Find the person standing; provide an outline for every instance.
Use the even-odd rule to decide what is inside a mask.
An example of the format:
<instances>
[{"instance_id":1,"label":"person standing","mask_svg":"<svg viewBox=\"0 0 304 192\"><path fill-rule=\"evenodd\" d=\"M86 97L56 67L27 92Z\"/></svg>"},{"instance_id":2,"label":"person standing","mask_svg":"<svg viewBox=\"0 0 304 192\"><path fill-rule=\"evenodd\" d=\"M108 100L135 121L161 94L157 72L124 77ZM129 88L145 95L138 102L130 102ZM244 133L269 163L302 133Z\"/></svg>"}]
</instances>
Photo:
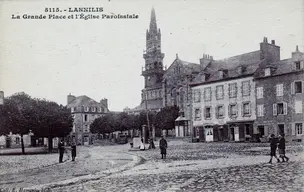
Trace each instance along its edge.
<instances>
[{"instance_id":1,"label":"person standing","mask_svg":"<svg viewBox=\"0 0 304 192\"><path fill-rule=\"evenodd\" d=\"M164 138L164 137L163 135L160 141L159 140L159 145L162 158L162 159L166 159L166 152L167 146L167 142Z\"/></svg>"},{"instance_id":2,"label":"person standing","mask_svg":"<svg viewBox=\"0 0 304 192\"><path fill-rule=\"evenodd\" d=\"M288 162L289 158L287 156L286 158L285 152L285 148L286 148L285 144L286 142L284 136L286 135L282 134L279 138L279 142L278 147L279 151L279 155L282 159L282 162ZM285 157L286 161L284 159Z\"/></svg>"},{"instance_id":3,"label":"person standing","mask_svg":"<svg viewBox=\"0 0 304 192\"><path fill-rule=\"evenodd\" d=\"M71 147L72 161L75 161L76 153L76 144L77 143L73 142Z\"/></svg>"},{"instance_id":4,"label":"person standing","mask_svg":"<svg viewBox=\"0 0 304 192\"><path fill-rule=\"evenodd\" d=\"M59 163L62 163L63 161L63 155L65 150L64 145L63 139L62 138L58 145L59 153Z\"/></svg>"},{"instance_id":5,"label":"person standing","mask_svg":"<svg viewBox=\"0 0 304 192\"><path fill-rule=\"evenodd\" d=\"M141 151L145 150L145 147L143 138L141 138L140 150L143 150Z\"/></svg>"},{"instance_id":6,"label":"person standing","mask_svg":"<svg viewBox=\"0 0 304 192\"><path fill-rule=\"evenodd\" d=\"M271 152L270 155L271 157L269 163L272 163L272 158L274 157L276 158L278 163L280 162L280 160L276 155L277 145L278 141L274 134L271 134L270 143Z\"/></svg>"}]
</instances>

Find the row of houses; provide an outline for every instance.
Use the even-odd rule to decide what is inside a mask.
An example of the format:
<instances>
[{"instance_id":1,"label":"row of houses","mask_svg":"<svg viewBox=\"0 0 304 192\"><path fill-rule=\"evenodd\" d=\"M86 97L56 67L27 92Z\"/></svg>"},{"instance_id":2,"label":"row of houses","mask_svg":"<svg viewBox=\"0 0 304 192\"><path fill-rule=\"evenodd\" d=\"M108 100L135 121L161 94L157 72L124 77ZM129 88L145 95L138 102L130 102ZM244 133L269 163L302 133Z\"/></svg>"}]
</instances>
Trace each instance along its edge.
<instances>
[{"instance_id":1,"label":"row of houses","mask_svg":"<svg viewBox=\"0 0 304 192\"><path fill-rule=\"evenodd\" d=\"M303 114L304 102L304 53L299 51L298 46L289 59L280 60L280 47L276 45L274 41L268 43L265 37L263 41L260 45L260 50L240 55L221 61L210 61L203 71L199 75L200 80L191 84L190 85L193 95L191 105L193 132L194 136L199 138L203 141L238 141L255 140L260 138L267 137L271 134L279 135L284 134L291 139L299 139L303 137L304 112ZM218 66L213 66L216 70L209 70L213 64ZM176 136L183 136L180 133Z\"/></svg>"}]
</instances>

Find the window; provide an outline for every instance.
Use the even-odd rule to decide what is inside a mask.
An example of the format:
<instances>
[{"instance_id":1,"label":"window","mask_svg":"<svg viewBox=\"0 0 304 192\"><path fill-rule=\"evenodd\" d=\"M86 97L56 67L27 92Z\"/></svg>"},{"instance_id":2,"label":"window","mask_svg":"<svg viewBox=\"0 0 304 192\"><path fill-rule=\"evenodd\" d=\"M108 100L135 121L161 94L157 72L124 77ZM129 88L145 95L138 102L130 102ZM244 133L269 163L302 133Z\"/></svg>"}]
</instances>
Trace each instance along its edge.
<instances>
[{"instance_id":1,"label":"window","mask_svg":"<svg viewBox=\"0 0 304 192\"><path fill-rule=\"evenodd\" d=\"M265 134L265 130L263 125L259 126L258 127L258 131L260 136L264 136Z\"/></svg>"},{"instance_id":2,"label":"window","mask_svg":"<svg viewBox=\"0 0 304 192\"><path fill-rule=\"evenodd\" d=\"M89 111L89 107L86 107L85 110L87 113Z\"/></svg>"},{"instance_id":3,"label":"window","mask_svg":"<svg viewBox=\"0 0 304 192\"><path fill-rule=\"evenodd\" d=\"M283 96L283 84L277 84L276 87L276 96Z\"/></svg>"},{"instance_id":4,"label":"window","mask_svg":"<svg viewBox=\"0 0 304 192\"><path fill-rule=\"evenodd\" d=\"M243 103L243 116L246 116L251 115L251 109L250 102L245 102L247 103Z\"/></svg>"},{"instance_id":5,"label":"window","mask_svg":"<svg viewBox=\"0 0 304 192\"><path fill-rule=\"evenodd\" d=\"M296 61L298 62L295 62L295 66L296 70L300 70L301 69L301 65L300 61Z\"/></svg>"},{"instance_id":6,"label":"window","mask_svg":"<svg viewBox=\"0 0 304 192\"><path fill-rule=\"evenodd\" d=\"M245 96L249 96L250 94L250 81L245 81L243 82L242 83L242 95Z\"/></svg>"},{"instance_id":7,"label":"window","mask_svg":"<svg viewBox=\"0 0 304 192\"><path fill-rule=\"evenodd\" d=\"M295 93L302 93L302 82L301 81L297 81L296 83L295 81Z\"/></svg>"},{"instance_id":8,"label":"window","mask_svg":"<svg viewBox=\"0 0 304 192\"><path fill-rule=\"evenodd\" d=\"M216 86L216 98L217 100L222 99L223 99L224 96L223 85L218 85L220 86Z\"/></svg>"},{"instance_id":9,"label":"window","mask_svg":"<svg viewBox=\"0 0 304 192\"><path fill-rule=\"evenodd\" d=\"M237 104L230 104L229 107L229 113L230 117L236 117L237 115Z\"/></svg>"},{"instance_id":10,"label":"window","mask_svg":"<svg viewBox=\"0 0 304 192\"><path fill-rule=\"evenodd\" d=\"M303 124L301 123L295 123L295 127L297 135L299 135L303 134Z\"/></svg>"},{"instance_id":11,"label":"window","mask_svg":"<svg viewBox=\"0 0 304 192\"><path fill-rule=\"evenodd\" d=\"M257 87L257 99L259 99L263 98L263 87Z\"/></svg>"},{"instance_id":12,"label":"window","mask_svg":"<svg viewBox=\"0 0 304 192\"><path fill-rule=\"evenodd\" d=\"M229 85L229 97L232 98L236 97L237 95L237 83L232 83L230 84Z\"/></svg>"},{"instance_id":13,"label":"window","mask_svg":"<svg viewBox=\"0 0 304 192\"><path fill-rule=\"evenodd\" d=\"M218 106L217 105L216 114L217 118L219 119L224 117L224 111L225 113L224 108L224 106L222 105Z\"/></svg>"},{"instance_id":14,"label":"window","mask_svg":"<svg viewBox=\"0 0 304 192\"><path fill-rule=\"evenodd\" d=\"M195 119L196 121L201 119L201 110L199 109L195 109Z\"/></svg>"},{"instance_id":15,"label":"window","mask_svg":"<svg viewBox=\"0 0 304 192\"><path fill-rule=\"evenodd\" d=\"M211 119L211 107L205 107L205 119Z\"/></svg>"},{"instance_id":16,"label":"window","mask_svg":"<svg viewBox=\"0 0 304 192\"><path fill-rule=\"evenodd\" d=\"M209 88L205 88L204 91L204 100L207 101L211 101L211 87L207 87Z\"/></svg>"},{"instance_id":17,"label":"window","mask_svg":"<svg viewBox=\"0 0 304 192\"><path fill-rule=\"evenodd\" d=\"M263 117L264 115L264 105L257 105L257 116L259 117Z\"/></svg>"},{"instance_id":18,"label":"window","mask_svg":"<svg viewBox=\"0 0 304 192\"><path fill-rule=\"evenodd\" d=\"M72 107L71 110L72 114L74 111L74 107Z\"/></svg>"},{"instance_id":19,"label":"window","mask_svg":"<svg viewBox=\"0 0 304 192\"><path fill-rule=\"evenodd\" d=\"M96 107L92 107L92 112L96 112Z\"/></svg>"},{"instance_id":20,"label":"window","mask_svg":"<svg viewBox=\"0 0 304 192\"><path fill-rule=\"evenodd\" d=\"M270 76L271 75L271 71L270 68L266 68L264 72L265 77L266 76Z\"/></svg>"},{"instance_id":21,"label":"window","mask_svg":"<svg viewBox=\"0 0 304 192\"><path fill-rule=\"evenodd\" d=\"M201 93L200 90L196 89L198 90L194 90L194 102L200 102Z\"/></svg>"},{"instance_id":22,"label":"window","mask_svg":"<svg viewBox=\"0 0 304 192\"><path fill-rule=\"evenodd\" d=\"M275 103L277 104L273 104L273 115L286 115L287 113L287 104L285 103Z\"/></svg>"},{"instance_id":23,"label":"window","mask_svg":"<svg viewBox=\"0 0 304 192\"><path fill-rule=\"evenodd\" d=\"M102 112L102 108L100 107L99 106L98 112Z\"/></svg>"},{"instance_id":24,"label":"window","mask_svg":"<svg viewBox=\"0 0 304 192\"><path fill-rule=\"evenodd\" d=\"M298 100L299 101L295 101L295 113L302 113L303 112L303 108L302 101Z\"/></svg>"},{"instance_id":25,"label":"window","mask_svg":"<svg viewBox=\"0 0 304 192\"><path fill-rule=\"evenodd\" d=\"M87 115L84 115L84 121L86 122L88 120Z\"/></svg>"}]
</instances>

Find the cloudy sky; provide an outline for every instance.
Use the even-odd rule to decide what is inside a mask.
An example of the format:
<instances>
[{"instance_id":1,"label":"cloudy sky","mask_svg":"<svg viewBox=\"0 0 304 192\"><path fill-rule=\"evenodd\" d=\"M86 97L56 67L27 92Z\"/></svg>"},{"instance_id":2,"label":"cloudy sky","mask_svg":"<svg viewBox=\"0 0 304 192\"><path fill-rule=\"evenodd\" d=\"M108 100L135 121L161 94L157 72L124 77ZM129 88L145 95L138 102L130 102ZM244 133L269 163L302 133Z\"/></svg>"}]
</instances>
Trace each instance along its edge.
<instances>
[{"instance_id":1,"label":"cloudy sky","mask_svg":"<svg viewBox=\"0 0 304 192\"><path fill-rule=\"evenodd\" d=\"M86 1L82 0L70 1L60 1L16 0L14 1L0 1L0 90L4 91L6 96L23 91L34 97L45 98L66 105L66 96L70 93L77 96L86 95L98 101L103 98L108 98L110 110L120 111L126 106L133 108L140 103L141 90L144 85L141 68L144 64L143 53L145 46L145 31L149 27L151 7L155 7L157 23L162 32L162 50L165 55L164 64L170 66L178 52L180 59L198 63L204 52L212 56L216 59L220 59L257 50L264 36L268 37L268 41L275 39L277 44L281 47L281 59L289 58L297 45L299 45L300 50L304 51L304 0L203 0L172 0L152 1L126 0ZM62 9L79 6L94 7L104 7L104 14L138 14L140 19L127 20L12 20L10 15L37 14L44 14L45 7L58 7Z\"/></svg>"}]
</instances>

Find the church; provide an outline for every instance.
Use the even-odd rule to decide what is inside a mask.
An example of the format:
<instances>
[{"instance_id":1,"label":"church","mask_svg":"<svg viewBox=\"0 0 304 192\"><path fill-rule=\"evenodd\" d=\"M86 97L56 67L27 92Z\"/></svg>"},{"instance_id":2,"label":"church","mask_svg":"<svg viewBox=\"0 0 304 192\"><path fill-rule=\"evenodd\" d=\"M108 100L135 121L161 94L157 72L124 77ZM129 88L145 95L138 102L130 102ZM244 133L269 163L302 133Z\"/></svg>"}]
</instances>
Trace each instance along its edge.
<instances>
[{"instance_id":1,"label":"church","mask_svg":"<svg viewBox=\"0 0 304 192\"><path fill-rule=\"evenodd\" d=\"M179 58L177 53L176 58L168 68L165 68L163 62L165 55L162 51L161 46L161 30L157 26L155 10L152 7L150 24L149 28L146 32L146 49L143 55L146 64L142 68L142 75L144 78L144 88L141 93L141 101L140 105L132 109L125 109L126 112L131 113L138 113L145 110L154 111L159 111L162 107L177 105L184 114L186 119L190 120L190 113L191 95L190 84L201 71L200 64L193 63L184 61Z\"/></svg>"}]
</instances>

